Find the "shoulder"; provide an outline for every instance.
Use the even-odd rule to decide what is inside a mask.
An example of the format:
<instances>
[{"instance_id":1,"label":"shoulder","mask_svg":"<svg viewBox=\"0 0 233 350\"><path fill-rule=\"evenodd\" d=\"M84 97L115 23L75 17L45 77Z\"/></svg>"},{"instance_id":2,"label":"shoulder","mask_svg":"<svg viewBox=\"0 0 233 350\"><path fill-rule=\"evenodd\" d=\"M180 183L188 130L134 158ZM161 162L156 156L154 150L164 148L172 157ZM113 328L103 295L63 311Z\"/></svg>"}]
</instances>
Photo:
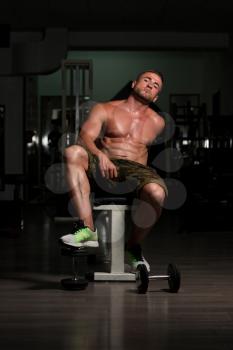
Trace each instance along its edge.
<instances>
[{"instance_id":1,"label":"shoulder","mask_svg":"<svg viewBox=\"0 0 233 350\"><path fill-rule=\"evenodd\" d=\"M165 121L163 117L157 112L151 109L150 109L149 113L150 117L159 128L163 129L165 126Z\"/></svg>"},{"instance_id":2,"label":"shoulder","mask_svg":"<svg viewBox=\"0 0 233 350\"><path fill-rule=\"evenodd\" d=\"M106 103L102 102L98 102L94 104L90 110L89 115L89 119L94 119L98 118L103 119L107 116L107 112Z\"/></svg>"}]
</instances>

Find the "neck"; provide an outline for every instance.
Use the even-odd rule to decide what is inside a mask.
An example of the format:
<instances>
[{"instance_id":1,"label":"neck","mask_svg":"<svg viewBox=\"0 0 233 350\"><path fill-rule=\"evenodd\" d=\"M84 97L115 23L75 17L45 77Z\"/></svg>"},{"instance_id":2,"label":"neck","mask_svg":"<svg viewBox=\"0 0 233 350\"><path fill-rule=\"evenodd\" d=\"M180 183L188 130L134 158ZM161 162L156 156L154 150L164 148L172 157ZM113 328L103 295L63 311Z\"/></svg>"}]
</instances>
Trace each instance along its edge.
<instances>
[{"instance_id":1,"label":"neck","mask_svg":"<svg viewBox=\"0 0 233 350\"><path fill-rule=\"evenodd\" d=\"M149 103L144 100L139 98L132 95L130 95L126 101L129 111L133 113L137 113L145 111L148 108L149 104Z\"/></svg>"}]
</instances>

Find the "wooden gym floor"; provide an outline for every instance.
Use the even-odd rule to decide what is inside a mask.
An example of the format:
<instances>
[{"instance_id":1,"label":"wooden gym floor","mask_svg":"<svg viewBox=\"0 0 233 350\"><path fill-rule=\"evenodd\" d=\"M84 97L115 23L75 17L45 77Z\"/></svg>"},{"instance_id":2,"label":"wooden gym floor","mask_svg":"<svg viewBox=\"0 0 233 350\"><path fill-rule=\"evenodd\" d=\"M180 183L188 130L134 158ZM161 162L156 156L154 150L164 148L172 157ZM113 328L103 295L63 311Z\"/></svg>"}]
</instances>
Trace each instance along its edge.
<instances>
[{"instance_id":1,"label":"wooden gym floor","mask_svg":"<svg viewBox=\"0 0 233 350\"><path fill-rule=\"evenodd\" d=\"M165 274L168 262L175 262L181 271L182 285L178 294L172 294L167 292L167 281L151 281L147 294L138 296L134 282L90 282L86 290L80 291L65 291L60 288L60 278L69 277L71 270L69 258L61 256L57 239L69 230L70 224L56 224L47 217L43 208L35 205L25 209L25 229L20 235L8 234L0 234L0 350L28 349L39 350L65 350L104 349L109 350L140 349L229 350L233 348L233 231L212 231L184 232L179 231L179 220L175 213L165 213L144 244L144 255L148 259L155 274Z\"/></svg>"}]
</instances>

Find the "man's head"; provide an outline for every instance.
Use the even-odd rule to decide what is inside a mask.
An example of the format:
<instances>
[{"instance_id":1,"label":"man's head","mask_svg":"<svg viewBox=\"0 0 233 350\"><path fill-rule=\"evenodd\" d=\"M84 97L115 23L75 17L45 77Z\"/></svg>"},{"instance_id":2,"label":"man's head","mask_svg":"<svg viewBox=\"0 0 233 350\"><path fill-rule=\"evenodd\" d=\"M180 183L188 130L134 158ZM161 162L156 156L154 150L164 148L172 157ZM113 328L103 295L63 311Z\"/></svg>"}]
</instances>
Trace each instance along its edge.
<instances>
[{"instance_id":1,"label":"man's head","mask_svg":"<svg viewBox=\"0 0 233 350\"><path fill-rule=\"evenodd\" d=\"M145 103L149 103L154 102L156 101L162 88L164 81L163 75L159 72L154 70L149 70L139 74L136 79L132 83L133 94L139 99Z\"/></svg>"}]
</instances>

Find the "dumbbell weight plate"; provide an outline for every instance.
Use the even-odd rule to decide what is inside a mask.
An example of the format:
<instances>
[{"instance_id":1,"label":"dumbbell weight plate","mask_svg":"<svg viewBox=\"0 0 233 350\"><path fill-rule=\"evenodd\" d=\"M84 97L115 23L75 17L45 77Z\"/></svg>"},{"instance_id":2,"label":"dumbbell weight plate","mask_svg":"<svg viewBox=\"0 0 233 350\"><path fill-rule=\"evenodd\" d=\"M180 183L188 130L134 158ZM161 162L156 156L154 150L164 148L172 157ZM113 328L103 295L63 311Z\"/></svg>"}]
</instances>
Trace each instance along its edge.
<instances>
[{"instance_id":1,"label":"dumbbell weight plate","mask_svg":"<svg viewBox=\"0 0 233 350\"><path fill-rule=\"evenodd\" d=\"M168 281L170 292L175 293L177 293L180 287L181 279L180 273L176 265L171 263L168 266L167 271L168 277Z\"/></svg>"},{"instance_id":2,"label":"dumbbell weight plate","mask_svg":"<svg viewBox=\"0 0 233 350\"><path fill-rule=\"evenodd\" d=\"M147 291L149 283L149 275L146 266L143 264L141 264L137 266L136 277L136 283L137 289L139 294L145 294Z\"/></svg>"}]
</instances>

